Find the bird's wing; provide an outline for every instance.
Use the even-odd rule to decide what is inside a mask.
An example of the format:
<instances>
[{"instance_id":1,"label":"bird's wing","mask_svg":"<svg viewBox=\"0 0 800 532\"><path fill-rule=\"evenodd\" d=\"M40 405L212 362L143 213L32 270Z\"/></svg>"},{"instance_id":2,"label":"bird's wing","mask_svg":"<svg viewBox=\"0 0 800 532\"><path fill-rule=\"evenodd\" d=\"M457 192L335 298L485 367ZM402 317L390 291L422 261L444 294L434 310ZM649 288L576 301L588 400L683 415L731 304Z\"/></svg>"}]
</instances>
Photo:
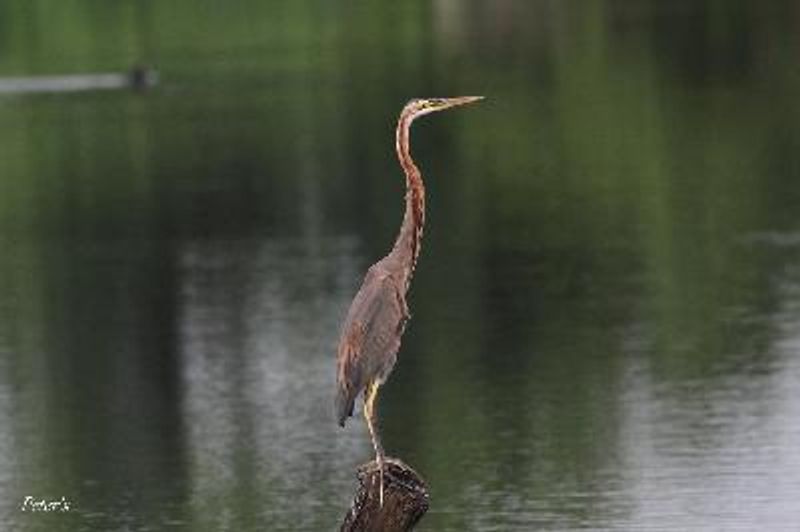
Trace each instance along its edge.
<instances>
[{"instance_id":1,"label":"bird's wing","mask_svg":"<svg viewBox=\"0 0 800 532\"><path fill-rule=\"evenodd\" d=\"M340 425L351 412L356 397L371 380L385 378L394 364L405 324L408 318L408 313L403 292L396 279L376 264L368 272L360 289L351 305L344 323L339 346L337 364L337 380L338 388L337 409Z\"/></svg>"}]
</instances>

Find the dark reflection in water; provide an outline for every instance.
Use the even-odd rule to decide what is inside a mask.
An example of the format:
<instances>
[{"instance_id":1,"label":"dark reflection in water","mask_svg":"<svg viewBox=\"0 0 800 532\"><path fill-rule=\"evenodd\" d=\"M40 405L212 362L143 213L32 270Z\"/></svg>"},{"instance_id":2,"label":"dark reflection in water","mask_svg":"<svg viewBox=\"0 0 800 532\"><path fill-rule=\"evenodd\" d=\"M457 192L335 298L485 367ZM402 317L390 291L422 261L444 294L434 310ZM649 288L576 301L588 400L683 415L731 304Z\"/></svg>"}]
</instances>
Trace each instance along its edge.
<instances>
[{"instance_id":1,"label":"dark reflection in water","mask_svg":"<svg viewBox=\"0 0 800 532\"><path fill-rule=\"evenodd\" d=\"M274 529L325 529L333 525L347 504L346 495L352 485L352 466L369 455L368 444L358 431L341 432L332 420L331 394L335 381L331 361L339 317L359 270L353 238L329 238L309 240L191 241L181 249L180 260L184 281L180 289L182 302L180 314L181 350L185 388L184 415L190 434L187 451L190 462L192 519L204 528L246 528L254 522L272 523Z\"/></svg>"},{"instance_id":2,"label":"dark reflection in water","mask_svg":"<svg viewBox=\"0 0 800 532\"><path fill-rule=\"evenodd\" d=\"M331 417L337 326L367 265L385 253L401 217L402 178L392 153L393 118L407 97L431 94L481 93L490 97L479 107L415 125L414 151L428 179L429 224L411 298L412 318L396 370L381 399L381 424L387 450L414 465L429 481L433 499L423 530L795 530L800 519L800 224L800 143L797 8L794 2L596 2L588 6L541 2L409 2L330 9L298 1L278 11L269 3L246 2L236 11L203 1L62 8L60 21L0 4L0 27L21 20L0 33L0 75L114 71L154 56L164 82L151 94L93 93L0 99L0 312L0 529L33 531L184 530L331 530L338 524L353 495L355 467L372 456L362 420L340 431ZM65 514L35 514L19 509L26 496L73 503Z\"/></svg>"}]
</instances>

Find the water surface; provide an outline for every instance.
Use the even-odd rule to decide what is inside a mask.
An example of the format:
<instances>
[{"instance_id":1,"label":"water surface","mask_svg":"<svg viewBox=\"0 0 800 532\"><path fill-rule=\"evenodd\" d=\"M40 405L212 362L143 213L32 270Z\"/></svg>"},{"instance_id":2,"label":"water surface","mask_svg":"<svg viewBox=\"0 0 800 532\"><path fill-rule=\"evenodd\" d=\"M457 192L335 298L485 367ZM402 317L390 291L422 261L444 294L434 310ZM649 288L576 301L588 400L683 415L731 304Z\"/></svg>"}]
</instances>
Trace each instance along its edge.
<instances>
[{"instance_id":1,"label":"water surface","mask_svg":"<svg viewBox=\"0 0 800 532\"><path fill-rule=\"evenodd\" d=\"M0 104L0 370L0 528L11 530L331 530L338 526L355 490L354 468L372 457L365 425L358 416L342 431L333 420L334 360L339 325L366 268L388 250L402 215L402 178L393 153L393 120L407 98L424 95L485 94L487 101L415 123L414 152L428 182L428 225L410 299L412 315L396 369L379 401L386 450L413 465L428 480L432 503L421 530L795 530L800 515L800 219L800 142L797 9L793 4L600 2L588 7L546 3L473 5L441 1L361 7L295 2L288 6L246 2L234 8L207 2L66 7L45 1L41 10L15 2L0 7L0 20L16 21L0 38L0 76L21 76L120 71L142 62L158 67L162 81L155 91L2 96ZM70 512L45 514L20 511L26 496L70 500Z\"/></svg>"}]
</instances>

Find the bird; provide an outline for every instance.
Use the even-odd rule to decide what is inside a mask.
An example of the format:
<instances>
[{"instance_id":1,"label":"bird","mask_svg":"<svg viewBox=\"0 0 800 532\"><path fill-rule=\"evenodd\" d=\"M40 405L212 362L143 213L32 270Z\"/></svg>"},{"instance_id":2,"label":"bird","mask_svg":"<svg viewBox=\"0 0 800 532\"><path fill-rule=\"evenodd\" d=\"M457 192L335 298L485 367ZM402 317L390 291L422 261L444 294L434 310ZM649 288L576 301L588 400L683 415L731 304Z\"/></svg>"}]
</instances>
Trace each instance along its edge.
<instances>
[{"instance_id":1,"label":"bird","mask_svg":"<svg viewBox=\"0 0 800 532\"><path fill-rule=\"evenodd\" d=\"M384 451L377 432L375 404L379 388L386 380L394 368L404 331L410 315L406 298L419 256L425 218L425 191L422 175L410 154L410 128L413 121L421 116L478 101L483 96L464 96L449 98L419 98L410 100L401 111L397 124L395 146L400 165L405 173L405 210L400 229L393 246L388 254L370 267L343 321L337 353L337 384L335 408L339 425L344 427L347 418L352 416L357 397L363 393L364 405L363 409L380 473L380 505L383 506L383 485Z\"/></svg>"}]
</instances>

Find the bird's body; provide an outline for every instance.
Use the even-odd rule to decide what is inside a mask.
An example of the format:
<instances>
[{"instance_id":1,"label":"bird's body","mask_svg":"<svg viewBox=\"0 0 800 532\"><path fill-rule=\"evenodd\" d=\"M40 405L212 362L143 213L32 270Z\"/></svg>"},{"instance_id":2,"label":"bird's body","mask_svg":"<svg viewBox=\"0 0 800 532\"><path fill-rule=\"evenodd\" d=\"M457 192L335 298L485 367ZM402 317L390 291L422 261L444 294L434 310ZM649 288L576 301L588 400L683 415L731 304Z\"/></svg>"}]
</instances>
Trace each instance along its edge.
<instances>
[{"instance_id":1,"label":"bird's body","mask_svg":"<svg viewBox=\"0 0 800 532\"><path fill-rule=\"evenodd\" d=\"M453 98L419 99L410 101L401 112L396 131L396 151L406 177L406 194L404 218L393 248L385 257L370 267L361 286L349 309L342 328L337 357L337 384L336 411L338 422L342 427L353 412L356 398L365 391L365 414L377 457L378 464L382 471L383 452L374 424L374 402L378 388L387 379L395 364L405 326L410 316L406 298L419 253L425 218L425 191L421 174L411 158L409 144L410 126L414 119L422 115L479 100L480 96Z\"/></svg>"},{"instance_id":2,"label":"bird's body","mask_svg":"<svg viewBox=\"0 0 800 532\"><path fill-rule=\"evenodd\" d=\"M343 334L340 342L338 375L340 384L337 399L337 412L339 423L343 427L347 417L352 415L356 396L373 380L383 383L393 368L406 322L409 316L403 287L383 259L368 270L361 288L355 298L343 326Z\"/></svg>"}]
</instances>

